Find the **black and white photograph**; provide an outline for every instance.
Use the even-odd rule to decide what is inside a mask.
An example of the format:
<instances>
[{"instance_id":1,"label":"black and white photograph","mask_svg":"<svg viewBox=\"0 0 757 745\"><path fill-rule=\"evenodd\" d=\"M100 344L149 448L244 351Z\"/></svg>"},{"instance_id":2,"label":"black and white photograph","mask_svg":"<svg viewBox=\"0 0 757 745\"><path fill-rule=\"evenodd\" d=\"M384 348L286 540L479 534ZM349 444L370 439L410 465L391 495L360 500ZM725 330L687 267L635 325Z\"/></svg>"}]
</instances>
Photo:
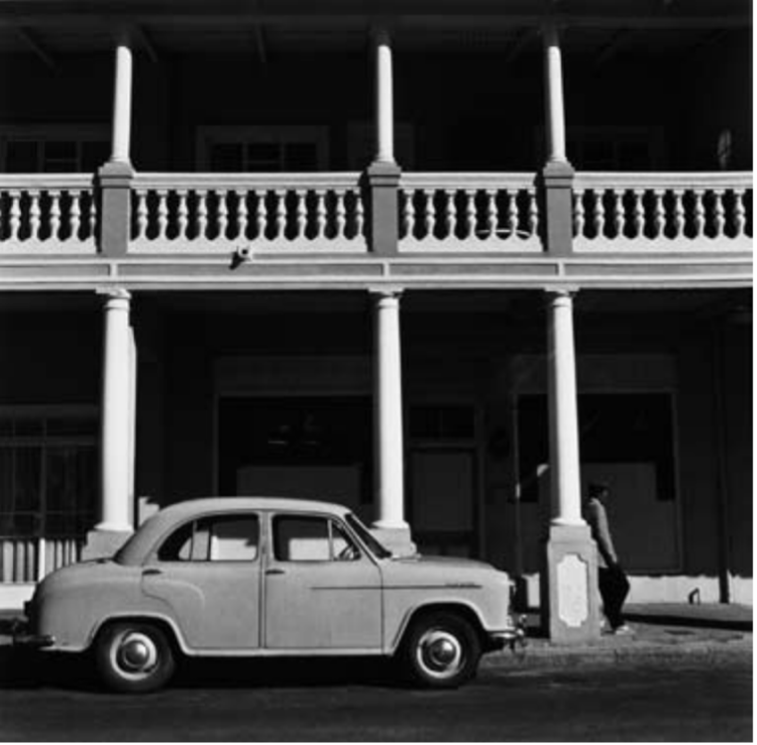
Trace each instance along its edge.
<instances>
[{"instance_id":1,"label":"black and white photograph","mask_svg":"<svg viewBox=\"0 0 757 745\"><path fill-rule=\"evenodd\" d=\"M753 5L742 0L0 0L0 742L753 742Z\"/></svg>"}]
</instances>

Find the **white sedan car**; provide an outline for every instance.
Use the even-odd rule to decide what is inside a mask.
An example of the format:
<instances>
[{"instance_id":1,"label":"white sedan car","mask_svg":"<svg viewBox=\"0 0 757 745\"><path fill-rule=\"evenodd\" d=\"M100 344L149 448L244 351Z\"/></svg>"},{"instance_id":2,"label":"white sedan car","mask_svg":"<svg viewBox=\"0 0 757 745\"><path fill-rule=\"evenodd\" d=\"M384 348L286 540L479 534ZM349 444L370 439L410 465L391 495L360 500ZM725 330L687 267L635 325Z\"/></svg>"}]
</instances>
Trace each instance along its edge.
<instances>
[{"instance_id":1,"label":"white sedan car","mask_svg":"<svg viewBox=\"0 0 757 745\"><path fill-rule=\"evenodd\" d=\"M302 500L239 497L194 500L170 506L149 519L113 557L69 566L44 578L25 609L28 623L16 640L46 650L76 653L92 650L100 676L109 687L129 693L158 690L172 677L178 655L223 657L376 655L396 657L420 685L443 688L458 686L474 676L481 654L518 640L523 633L509 614L510 581L507 575L482 562L438 557L395 558L348 509L334 504Z\"/></svg>"}]
</instances>

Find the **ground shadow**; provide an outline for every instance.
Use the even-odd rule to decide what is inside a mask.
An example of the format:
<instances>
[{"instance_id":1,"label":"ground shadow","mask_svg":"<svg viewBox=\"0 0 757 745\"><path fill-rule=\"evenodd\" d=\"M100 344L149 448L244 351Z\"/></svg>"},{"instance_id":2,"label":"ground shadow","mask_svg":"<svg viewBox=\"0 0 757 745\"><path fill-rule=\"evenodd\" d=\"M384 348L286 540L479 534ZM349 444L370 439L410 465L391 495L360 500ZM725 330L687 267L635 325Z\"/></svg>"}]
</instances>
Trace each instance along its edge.
<instances>
[{"instance_id":1,"label":"ground shadow","mask_svg":"<svg viewBox=\"0 0 757 745\"><path fill-rule=\"evenodd\" d=\"M753 624L751 620L729 619L721 619L702 617L690 617L673 613L663 614L632 612L625 612L625 618L630 622L653 625L706 629L716 629L752 632Z\"/></svg>"},{"instance_id":2,"label":"ground shadow","mask_svg":"<svg viewBox=\"0 0 757 745\"><path fill-rule=\"evenodd\" d=\"M271 688L322 687L351 685L400 688L409 685L392 660L371 658L356 658L352 658L206 659L180 658L170 687L177 688ZM15 689L52 687L93 692L105 690L97 677L91 655L42 652L5 645L0 647L0 689Z\"/></svg>"}]
</instances>

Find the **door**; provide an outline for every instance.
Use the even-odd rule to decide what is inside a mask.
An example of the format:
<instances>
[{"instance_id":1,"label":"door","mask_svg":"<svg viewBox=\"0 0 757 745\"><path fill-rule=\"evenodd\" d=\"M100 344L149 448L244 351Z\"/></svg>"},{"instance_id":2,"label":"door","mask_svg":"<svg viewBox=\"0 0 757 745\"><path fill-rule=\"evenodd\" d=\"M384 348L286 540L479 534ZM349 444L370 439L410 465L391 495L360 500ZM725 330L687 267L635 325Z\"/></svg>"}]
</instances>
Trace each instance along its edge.
<instances>
[{"instance_id":1,"label":"door","mask_svg":"<svg viewBox=\"0 0 757 745\"><path fill-rule=\"evenodd\" d=\"M142 591L146 597L162 601L161 607L167 606L191 648L199 650L244 650L260 648L260 589L261 583L260 522L257 514L244 513L208 516L188 522L177 528L160 546L153 561L143 568Z\"/></svg>"},{"instance_id":2,"label":"door","mask_svg":"<svg viewBox=\"0 0 757 745\"><path fill-rule=\"evenodd\" d=\"M377 650L381 648L381 576L379 568L355 543L344 526L336 520L325 516L279 514L272 517L270 550L265 570L265 646L270 649Z\"/></svg>"}]
</instances>

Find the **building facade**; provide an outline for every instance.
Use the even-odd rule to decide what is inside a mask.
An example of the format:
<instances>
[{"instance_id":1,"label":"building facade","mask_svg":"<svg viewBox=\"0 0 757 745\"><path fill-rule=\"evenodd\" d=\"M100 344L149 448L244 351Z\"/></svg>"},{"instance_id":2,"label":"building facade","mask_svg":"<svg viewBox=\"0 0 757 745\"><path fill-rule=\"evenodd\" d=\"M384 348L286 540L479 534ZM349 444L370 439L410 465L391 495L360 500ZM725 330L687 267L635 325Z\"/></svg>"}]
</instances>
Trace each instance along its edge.
<instances>
[{"instance_id":1,"label":"building facade","mask_svg":"<svg viewBox=\"0 0 757 745\"><path fill-rule=\"evenodd\" d=\"M752 602L752 227L751 8L742 0L650 3L564 0L537 5L521 0L461 2L329 2L315 14L305 2L183 2L30 3L18 0L0 13L0 355L0 601L16 607L38 577L65 563L110 552L150 513L174 501L215 494L263 494L326 498L352 505L397 551L424 551L484 558L514 574L523 604L542 604L552 637L568 641L597 634L593 549L581 512L581 496L592 479L610 483L612 520L636 601Z\"/></svg>"}]
</instances>

